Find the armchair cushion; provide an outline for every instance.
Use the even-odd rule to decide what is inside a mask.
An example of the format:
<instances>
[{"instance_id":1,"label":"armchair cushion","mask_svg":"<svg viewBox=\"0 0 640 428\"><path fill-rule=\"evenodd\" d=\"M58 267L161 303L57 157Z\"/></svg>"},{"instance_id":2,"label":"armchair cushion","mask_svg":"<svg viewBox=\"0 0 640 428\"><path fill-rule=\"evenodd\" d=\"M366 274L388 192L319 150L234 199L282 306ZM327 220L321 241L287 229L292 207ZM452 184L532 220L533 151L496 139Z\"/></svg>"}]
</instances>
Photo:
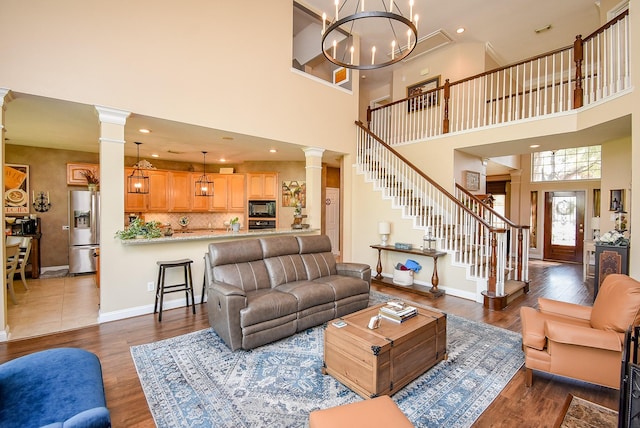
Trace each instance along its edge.
<instances>
[{"instance_id":1,"label":"armchair cushion","mask_svg":"<svg viewBox=\"0 0 640 428\"><path fill-rule=\"evenodd\" d=\"M551 341L564 344L602 349L619 352L621 352L622 348L619 335L615 332L607 330L599 330L583 326L574 325L559 321L547 320L545 323L545 329L546 337Z\"/></svg>"},{"instance_id":2,"label":"armchair cushion","mask_svg":"<svg viewBox=\"0 0 640 428\"><path fill-rule=\"evenodd\" d=\"M620 274L609 274L605 279L594 303L591 315L591 324L593 328L603 330L612 330L620 333L624 333L630 325L637 325L639 320L640 296L640 282L626 275Z\"/></svg>"}]
</instances>

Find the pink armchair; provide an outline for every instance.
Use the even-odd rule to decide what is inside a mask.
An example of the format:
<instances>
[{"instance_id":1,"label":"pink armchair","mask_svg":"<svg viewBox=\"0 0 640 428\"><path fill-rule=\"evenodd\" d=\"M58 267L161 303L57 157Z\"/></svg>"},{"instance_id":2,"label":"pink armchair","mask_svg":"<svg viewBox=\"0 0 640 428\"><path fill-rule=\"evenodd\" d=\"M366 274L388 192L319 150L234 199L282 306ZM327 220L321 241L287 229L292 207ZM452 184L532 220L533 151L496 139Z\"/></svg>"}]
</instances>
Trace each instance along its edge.
<instances>
[{"instance_id":1,"label":"pink armchair","mask_svg":"<svg viewBox=\"0 0 640 428\"><path fill-rule=\"evenodd\" d=\"M526 385L531 387L533 370L543 371L617 389L620 387L620 371L625 331L632 325L638 325L640 321L640 282L621 274L610 274L605 279L594 303L593 307L584 306L543 298L538 299L539 310L525 306L521 308L522 333L526 372Z\"/></svg>"}]
</instances>

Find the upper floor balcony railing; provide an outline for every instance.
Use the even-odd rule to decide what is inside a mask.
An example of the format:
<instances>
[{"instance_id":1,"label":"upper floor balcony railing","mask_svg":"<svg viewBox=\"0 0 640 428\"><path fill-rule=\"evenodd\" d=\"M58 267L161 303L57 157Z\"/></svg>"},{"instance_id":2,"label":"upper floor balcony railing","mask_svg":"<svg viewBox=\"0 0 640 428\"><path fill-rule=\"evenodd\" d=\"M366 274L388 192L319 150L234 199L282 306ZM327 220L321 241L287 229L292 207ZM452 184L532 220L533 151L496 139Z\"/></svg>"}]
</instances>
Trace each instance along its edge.
<instances>
[{"instance_id":1,"label":"upper floor balcony railing","mask_svg":"<svg viewBox=\"0 0 640 428\"><path fill-rule=\"evenodd\" d=\"M422 140L452 132L458 132L570 111L596 102L624 91L630 87L629 47L629 19L628 11L615 18L586 38L577 36L573 45L514 64L503 67L451 83L447 79L443 86L373 109L368 109L367 118L369 129L390 145Z\"/></svg>"}]
</instances>

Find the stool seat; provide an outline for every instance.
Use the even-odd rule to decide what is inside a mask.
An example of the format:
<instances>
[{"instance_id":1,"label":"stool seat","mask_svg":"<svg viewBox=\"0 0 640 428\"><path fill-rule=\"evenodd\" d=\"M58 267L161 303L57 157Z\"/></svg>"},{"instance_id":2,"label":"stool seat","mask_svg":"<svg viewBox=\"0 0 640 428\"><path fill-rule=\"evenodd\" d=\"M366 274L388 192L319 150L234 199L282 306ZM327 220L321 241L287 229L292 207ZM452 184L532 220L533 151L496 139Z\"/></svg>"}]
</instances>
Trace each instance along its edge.
<instances>
[{"instance_id":1,"label":"stool seat","mask_svg":"<svg viewBox=\"0 0 640 428\"><path fill-rule=\"evenodd\" d=\"M193 291L193 286L191 270L191 266L193 260L187 258L183 259L175 260L156 261L159 268L154 307L154 315L157 311L158 315L158 322L162 321L163 298L166 293L185 291L186 303L187 307L191 305L192 309L193 314L195 314L195 299ZM172 268L183 268L184 282L176 284L165 284L166 274L166 270ZM188 298L191 297L191 304Z\"/></svg>"},{"instance_id":2,"label":"stool seat","mask_svg":"<svg viewBox=\"0 0 640 428\"><path fill-rule=\"evenodd\" d=\"M309 414L309 428L373 428L377 427L392 428L413 428L413 424L408 419L389 396L385 395L371 399L330 408L314 411Z\"/></svg>"}]
</instances>

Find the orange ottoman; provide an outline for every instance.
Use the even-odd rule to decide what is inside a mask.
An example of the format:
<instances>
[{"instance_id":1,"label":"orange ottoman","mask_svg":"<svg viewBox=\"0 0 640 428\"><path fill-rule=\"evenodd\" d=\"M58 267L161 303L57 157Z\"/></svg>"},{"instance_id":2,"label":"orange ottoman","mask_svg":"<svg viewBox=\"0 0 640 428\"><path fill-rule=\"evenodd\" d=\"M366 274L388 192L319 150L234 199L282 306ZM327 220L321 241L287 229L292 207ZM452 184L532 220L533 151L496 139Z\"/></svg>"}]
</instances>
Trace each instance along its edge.
<instances>
[{"instance_id":1,"label":"orange ottoman","mask_svg":"<svg viewBox=\"0 0 640 428\"><path fill-rule=\"evenodd\" d=\"M394 428L414 428L412 424L389 396L384 395L372 399L326 409L311 412L309 416L309 428L373 428L377 427Z\"/></svg>"}]
</instances>

